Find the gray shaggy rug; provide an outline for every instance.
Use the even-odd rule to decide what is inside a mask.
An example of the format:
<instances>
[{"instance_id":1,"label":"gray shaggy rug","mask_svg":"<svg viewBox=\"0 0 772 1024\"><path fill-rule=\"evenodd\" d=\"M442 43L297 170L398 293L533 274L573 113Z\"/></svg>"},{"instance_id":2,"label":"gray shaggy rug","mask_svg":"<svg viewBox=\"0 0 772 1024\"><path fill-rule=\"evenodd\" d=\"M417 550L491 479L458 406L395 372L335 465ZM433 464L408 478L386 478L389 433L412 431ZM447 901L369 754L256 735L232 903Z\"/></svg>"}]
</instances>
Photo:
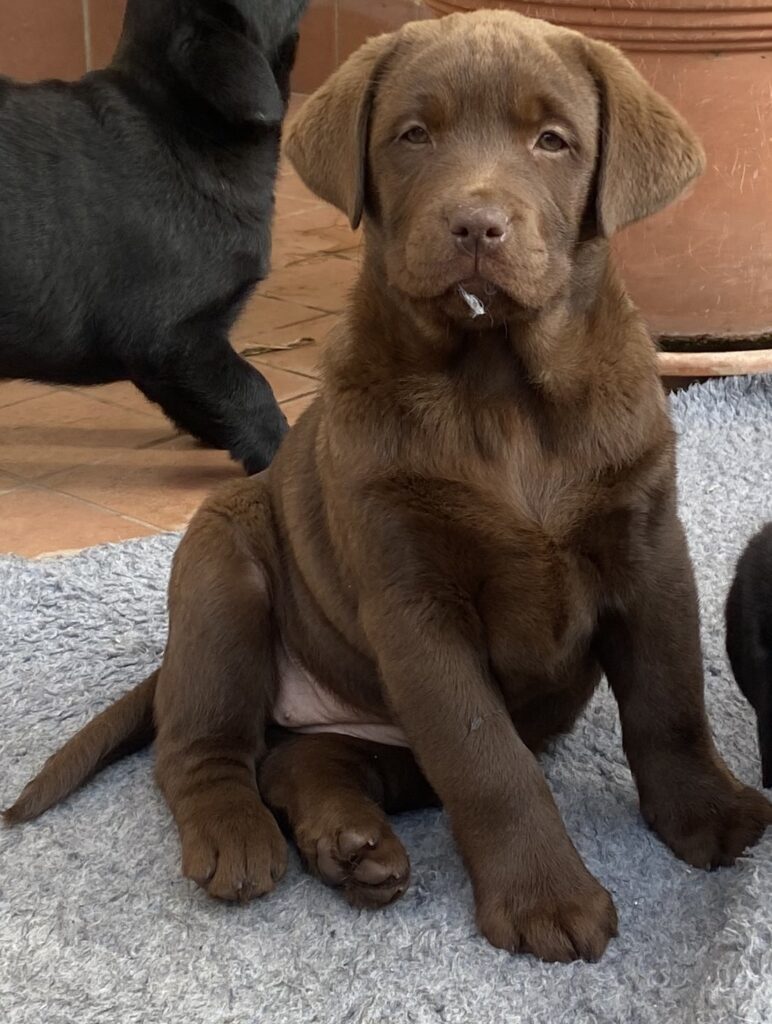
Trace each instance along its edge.
<instances>
[{"instance_id":1,"label":"gray shaggy rug","mask_svg":"<svg viewBox=\"0 0 772 1024\"><path fill-rule=\"evenodd\" d=\"M441 812L406 814L396 825L412 857L414 882L403 901L378 913L357 912L301 871L296 858L275 894L248 907L217 905L180 877L177 835L151 777L151 754L141 754L113 767L38 823L0 832L0 1019L7 1024L502 1024L769 1024L772 1019L772 834L740 866L705 875L678 862L643 826L622 750L615 704L605 690L599 693L574 734L543 761L572 838L590 867L615 896L621 933L599 965L551 966L491 949L475 932L470 888ZM176 537L162 536L46 561L0 558L0 801L7 803L59 742L158 663L164 641L166 580ZM698 385L671 400L680 435L680 489L701 592L710 712L721 749L743 781L759 784L753 715L733 687L723 651L722 607L735 560L748 537L772 514L772 379L758 378Z\"/></svg>"}]
</instances>

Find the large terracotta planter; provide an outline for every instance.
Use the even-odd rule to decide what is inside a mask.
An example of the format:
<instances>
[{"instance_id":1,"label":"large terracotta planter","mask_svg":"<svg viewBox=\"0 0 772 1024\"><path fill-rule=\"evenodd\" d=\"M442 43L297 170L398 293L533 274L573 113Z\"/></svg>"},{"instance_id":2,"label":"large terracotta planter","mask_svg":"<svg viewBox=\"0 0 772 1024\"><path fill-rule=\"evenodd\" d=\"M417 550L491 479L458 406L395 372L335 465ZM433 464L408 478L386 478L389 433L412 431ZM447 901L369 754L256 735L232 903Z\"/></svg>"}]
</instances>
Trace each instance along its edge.
<instances>
[{"instance_id":1,"label":"large terracotta planter","mask_svg":"<svg viewBox=\"0 0 772 1024\"><path fill-rule=\"evenodd\" d=\"M708 170L690 196L647 221L628 228L614 242L629 291L659 336L684 339L687 347L735 348L758 348L772 343L772 0L628 0L563 0L555 3L459 0L424 0L436 15L487 7L507 8L564 25L620 46L652 84L681 111L701 137L708 155ZM772 369L772 357L754 352L753 368Z\"/></svg>"}]
</instances>

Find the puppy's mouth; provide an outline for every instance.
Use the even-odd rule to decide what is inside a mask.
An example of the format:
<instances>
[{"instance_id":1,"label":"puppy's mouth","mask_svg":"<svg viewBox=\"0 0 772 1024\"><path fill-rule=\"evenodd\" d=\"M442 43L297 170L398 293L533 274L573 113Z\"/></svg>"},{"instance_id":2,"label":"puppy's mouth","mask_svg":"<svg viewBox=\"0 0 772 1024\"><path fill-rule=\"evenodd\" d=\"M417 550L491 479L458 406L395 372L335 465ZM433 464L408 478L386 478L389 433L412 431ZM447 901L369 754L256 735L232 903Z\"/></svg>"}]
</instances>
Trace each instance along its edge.
<instances>
[{"instance_id":1,"label":"puppy's mouth","mask_svg":"<svg viewBox=\"0 0 772 1024\"><path fill-rule=\"evenodd\" d=\"M440 298L440 302L446 313L454 320L468 323L476 328L497 322L511 313L513 303L511 297L506 290L486 277L477 274L470 277L465 277L446 289Z\"/></svg>"},{"instance_id":2,"label":"puppy's mouth","mask_svg":"<svg viewBox=\"0 0 772 1024\"><path fill-rule=\"evenodd\" d=\"M501 294L501 289L491 281L478 275L464 280L456 284L455 291L468 308L470 315L473 319L486 314L487 308L494 304L497 296Z\"/></svg>"},{"instance_id":3,"label":"puppy's mouth","mask_svg":"<svg viewBox=\"0 0 772 1024\"><path fill-rule=\"evenodd\" d=\"M545 289L545 255L543 251L535 252L535 247L479 259L461 258L457 252L445 258L439 253L430 258L422 238L420 245L410 246L406 255L402 246L390 250L388 266L390 283L412 299L432 306L462 329L485 330L524 316L528 316L541 305Z\"/></svg>"}]
</instances>

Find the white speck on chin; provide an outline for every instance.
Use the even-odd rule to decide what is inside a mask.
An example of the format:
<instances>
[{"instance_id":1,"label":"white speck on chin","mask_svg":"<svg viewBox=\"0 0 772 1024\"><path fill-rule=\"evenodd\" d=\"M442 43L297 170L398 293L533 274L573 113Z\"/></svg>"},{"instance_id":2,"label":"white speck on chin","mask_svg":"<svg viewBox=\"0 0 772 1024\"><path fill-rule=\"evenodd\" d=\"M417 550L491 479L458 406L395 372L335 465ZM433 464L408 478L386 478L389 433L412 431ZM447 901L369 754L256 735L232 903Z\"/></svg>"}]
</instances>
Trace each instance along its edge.
<instances>
[{"instance_id":1,"label":"white speck on chin","mask_svg":"<svg viewBox=\"0 0 772 1024\"><path fill-rule=\"evenodd\" d=\"M460 295L470 308L472 319L485 314L485 307L478 297L468 292L459 284L458 291Z\"/></svg>"}]
</instances>

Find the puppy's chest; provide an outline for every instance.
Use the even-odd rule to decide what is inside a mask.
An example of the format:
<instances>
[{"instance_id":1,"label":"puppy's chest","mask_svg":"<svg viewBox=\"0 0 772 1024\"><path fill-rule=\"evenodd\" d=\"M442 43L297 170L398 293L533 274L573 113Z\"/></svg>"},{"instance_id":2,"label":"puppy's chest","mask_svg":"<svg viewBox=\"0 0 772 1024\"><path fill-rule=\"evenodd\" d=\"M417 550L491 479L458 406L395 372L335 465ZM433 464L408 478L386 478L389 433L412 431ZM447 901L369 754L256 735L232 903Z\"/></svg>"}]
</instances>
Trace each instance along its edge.
<instances>
[{"instance_id":1,"label":"puppy's chest","mask_svg":"<svg viewBox=\"0 0 772 1024\"><path fill-rule=\"evenodd\" d=\"M501 477L499 487L488 490L482 499L489 512L478 519L478 564L482 569L477 592L479 609L488 640L492 660L505 673L512 670L540 672L543 667L559 665L589 642L602 607L614 604L627 587L635 556L635 517L625 505L615 505L608 491L591 476L572 471L571 467L546 463L537 470L514 462Z\"/></svg>"},{"instance_id":2,"label":"puppy's chest","mask_svg":"<svg viewBox=\"0 0 772 1024\"><path fill-rule=\"evenodd\" d=\"M596 511L601 496L597 482L597 475L585 468L580 459L553 456L538 450L537 446L525 442L513 446L493 464L482 470L479 476L479 497L482 503L494 508L518 529L524 527L558 544L566 543Z\"/></svg>"}]
</instances>

